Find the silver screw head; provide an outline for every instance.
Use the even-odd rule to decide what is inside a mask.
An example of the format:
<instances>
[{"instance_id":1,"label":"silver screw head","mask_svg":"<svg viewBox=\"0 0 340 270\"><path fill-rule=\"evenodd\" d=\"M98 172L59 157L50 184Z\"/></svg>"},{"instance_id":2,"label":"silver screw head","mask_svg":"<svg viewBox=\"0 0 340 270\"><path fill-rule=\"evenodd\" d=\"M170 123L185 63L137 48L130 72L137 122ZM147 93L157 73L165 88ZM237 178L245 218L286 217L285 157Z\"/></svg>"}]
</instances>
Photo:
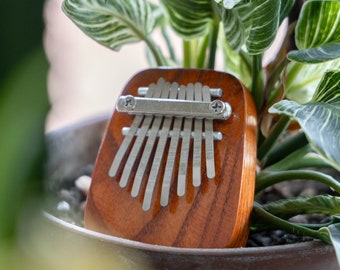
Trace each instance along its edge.
<instances>
[{"instance_id":1,"label":"silver screw head","mask_svg":"<svg viewBox=\"0 0 340 270\"><path fill-rule=\"evenodd\" d=\"M125 97L123 102L124 106L127 110L132 110L134 109L136 105L136 101L134 97L130 95L129 95Z\"/></svg>"},{"instance_id":2,"label":"silver screw head","mask_svg":"<svg viewBox=\"0 0 340 270\"><path fill-rule=\"evenodd\" d=\"M225 103L223 101L219 100L215 100L211 102L209 108L212 112L216 114L220 114L224 112L225 108Z\"/></svg>"}]
</instances>

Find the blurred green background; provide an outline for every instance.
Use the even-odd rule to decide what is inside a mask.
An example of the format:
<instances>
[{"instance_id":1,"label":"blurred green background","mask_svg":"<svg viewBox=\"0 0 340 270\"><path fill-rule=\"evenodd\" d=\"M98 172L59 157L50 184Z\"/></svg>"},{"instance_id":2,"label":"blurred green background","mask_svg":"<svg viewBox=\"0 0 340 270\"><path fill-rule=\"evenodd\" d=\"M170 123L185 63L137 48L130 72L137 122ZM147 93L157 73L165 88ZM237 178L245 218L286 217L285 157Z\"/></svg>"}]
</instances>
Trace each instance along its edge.
<instances>
[{"instance_id":1,"label":"blurred green background","mask_svg":"<svg viewBox=\"0 0 340 270\"><path fill-rule=\"evenodd\" d=\"M1 39L0 46L1 50L0 69L0 260L2 269L14 269L14 260L18 261L17 255L21 254L17 246L17 233L18 221L25 211L27 218L33 217L35 212L40 210L37 203L41 198L43 171L43 166L45 157L44 142L44 130L45 118L49 108L49 104L47 96L47 78L48 64L44 52L42 43L44 27L43 18L43 12L44 0L27 1L0 0L0 27Z\"/></svg>"}]
</instances>

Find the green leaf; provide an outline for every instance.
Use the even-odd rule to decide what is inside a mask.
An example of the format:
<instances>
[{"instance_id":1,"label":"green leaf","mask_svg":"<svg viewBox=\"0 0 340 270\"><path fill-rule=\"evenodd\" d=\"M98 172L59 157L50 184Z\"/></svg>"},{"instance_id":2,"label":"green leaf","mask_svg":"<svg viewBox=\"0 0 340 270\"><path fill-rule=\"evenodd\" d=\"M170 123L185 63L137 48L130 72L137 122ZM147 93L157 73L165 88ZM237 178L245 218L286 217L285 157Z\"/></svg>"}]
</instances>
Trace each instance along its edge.
<instances>
[{"instance_id":1,"label":"green leaf","mask_svg":"<svg viewBox=\"0 0 340 270\"><path fill-rule=\"evenodd\" d=\"M295 39L298 49L302 50L312 48L317 48L325 45L334 43L340 41L340 1L336 0L330 1L319 1L311 0L306 2L303 6L297 23L295 35Z\"/></svg>"},{"instance_id":2,"label":"green leaf","mask_svg":"<svg viewBox=\"0 0 340 270\"><path fill-rule=\"evenodd\" d=\"M303 63L316 63L323 62L335 59L339 57L340 57L340 41L338 42L324 45L319 47L302 50L295 50L288 53L288 58L291 60L297 61Z\"/></svg>"},{"instance_id":3,"label":"green leaf","mask_svg":"<svg viewBox=\"0 0 340 270\"><path fill-rule=\"evenodd\" d=\"M221 18L223 23L225 35L228 42L234 50L239 50L245 43L247 49L250 54L261 54L271 45L276 35L279 24L280 7L281 1L279 0L255 0L251 1L242 1L236 5L231 9L220 7Z\"/></svg>"},{"instance_id":4,"label":"green leaf","mask_svg":"<svg viewBox=\"0 0 340 270\"><path fill-rule=\"evenodd\" d=\"M271 45L275 38L278 28L279 24L280 8L281 0L253 0L252 2L254 7L249 37L246 42L247 49L250 54L261 54Z\"/></svg>"},{"instance_id":5,"label":"green leaf","mask_svg":"<svg viewBox=\"0 0 340 270\"><path fill-rule=\"evenodd\" d=\"M221 9L221 17L223 24L224 33L227 41L229 45L233 50L238 51L245 42L245 31L242 20L235 9L232 10L228 9Z\"/></svg>"},{"instance_id":6,"label":"green leaf","mask_svg":"<svg viewBox=\"0 0 340 270\"><path fill-rule=\"evenodd\" d=\"M340 1L336 0L331 1L308 1L303 5L296 28L295 41L299 50L291 51L288 55L288 59L305 63L315 63L327 61L340 57Z\"/></svg>"},{"instance_id":7,"label":"green leaf","mask_svg":"<svg viewBox=\"0 0 340 270\"><path fill-rule=\"evenodd\" d=\"M340 197L335 196L323 195L316 196L303 196L281 200L266 204L263 207L269 212L274 215L287 219L297 215L306 214L315 214L336 215L340 215Z\"/></svg>"},{"instance_id":8,"label":"green leaf","mask_svg":"<svg viewBox=\"0 0 340 270\"><path fill-rule=\"evenodd\" d=\"M327 232L330 238L331 242L336 254L339 265L340 265L340 225L338 222L337 224L333 224L325 228L320 229Z\"/></svg>"},{"instance_id":9,"label":"green leaf","mask_svg":"<svg viewBox=\"0 0 340 270\"><path fill-rule=\"evenodd\" d=\"M248 38L251 24L252 13L251 11L253 7L251 3L241 3L236 7L232 9L220 8L220 13L224 31L225 37L231 48L236 51L240 50L245 43L246 39Z\"/></svg>"},{"instance_id":10,"label":"green leaf","mask_svg":"<svg viewBox=\"0 0 340 270\"><path fill-rule=\"evenodd\" d=\"M153 30L155 22L150 4L147 0L136 0L132 1L120 0L108 0L106 4L104 0L65 0L62 6L63 10L67 15L81 30L101 44L114 50L119 50L123 45L143 40L149 43L148 36Z\"/></svg>"},{"instance_id":11,"label":"green leaf","mask_svg":"<svg viewBox=\"0 0 340 270\"><path fill-rule=\"evenodd\" d=\"M269 112L274 113L285 114L298 121L314 149L322 155L329 162L340 171L340 71L328 71L324 76L320 83L318 88L311 101L306 104L299 104L293 101L285 100L275 104L270 108Z\"/></svg>"},{"instance_id":12,"label":"green leaf","mask_svg":"<svg viewBox=\"0 0 340 270\"><path fill-rule=\"evenodd\" d=\"M169 17L170 23L176 33L186 40L194 39L199 38L206 35L210 29L209 25L212 21L214 17L213 2L210 0L185 0L187 1L179 0L160 0L166 10Z\"/></svg>"},{"instance_id":13,"label":"green leaf","mask_svg":"<svg viewBox=\"0 0 340 270\"><path fill-rule=\"evenodd\" d=\"M288 66L287 73L286 83L285 88L285 96L289 99L293 100L299 103L306 103L310 101L320 82L323 76L324 72L330 69L340 69L340 58L335 60L329 61L316 64L308 64L297 62L290 62Z\"/></svg>"}]
</instances>

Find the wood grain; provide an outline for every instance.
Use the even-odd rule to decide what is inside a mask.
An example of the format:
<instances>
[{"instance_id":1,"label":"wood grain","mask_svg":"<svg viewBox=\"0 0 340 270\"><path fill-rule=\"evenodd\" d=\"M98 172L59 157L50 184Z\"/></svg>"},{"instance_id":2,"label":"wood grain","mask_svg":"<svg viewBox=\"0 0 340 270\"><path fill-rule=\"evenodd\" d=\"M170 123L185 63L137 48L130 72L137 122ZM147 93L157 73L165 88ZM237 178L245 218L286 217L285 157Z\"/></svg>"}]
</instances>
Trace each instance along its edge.
<instances>
[{"instance_id":1,"label":"wood grain","mask_svg":"<svg viewBox=\"0 0 340 270\"><path fill-rule=\"evenodd\" d=\"M114 112L110 122L97 159L87 203L85 214L85 227L96 231L151 244L180 247L204 248L240 247L245 245L248 236L249 222L254 196L256 156L256 112L251 96L242 84L234 77L225 73L215 71L192 69L149 69L136 74L128 83L121 94L137 96L138 87L156 83L161 76L167 81L185 84L199 82L212 88L222 88L223 92L222 100L230 104L233 112L230 118L225 121L214 121L214 131L220 131L223 135L223 140L214 142L216 174L214 179L208 179L205 174L205 162L202 163L202 183L200 187L193 187L191 180L192 176L192 159L189 157L188 170L188 181L186 194L180 198L176 193L177 185L173 178L171 187L169 205L165 207L160 206L161 182L161 176L157 181L150 211L142 211L143 196L151 164L146 171L140 194L137 198L132 198L130 194L132 183L132 179L124 189L118 186L122 168L115 178L109 178L108 172L115 154L124 138L121 132L122 127L130 125L135 116ZM131 172L131 178L136 173L136 167ZM201 157L204 161L204 146ZM174 176L178 174L175 168Z\"/></svg>"}]
</instances>

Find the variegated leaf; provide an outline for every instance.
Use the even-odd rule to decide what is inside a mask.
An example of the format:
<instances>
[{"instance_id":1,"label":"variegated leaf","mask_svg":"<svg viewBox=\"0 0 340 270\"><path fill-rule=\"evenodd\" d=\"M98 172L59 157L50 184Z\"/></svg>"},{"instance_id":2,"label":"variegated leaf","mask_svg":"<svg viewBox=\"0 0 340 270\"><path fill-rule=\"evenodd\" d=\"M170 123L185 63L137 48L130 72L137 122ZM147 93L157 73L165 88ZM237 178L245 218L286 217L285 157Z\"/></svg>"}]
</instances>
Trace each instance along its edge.
<instances>
[{"instance_id":1,"label":"variegated leaf","mask_svg":"<svg viewBox=\"0 0 340 270\"><path fill-rule=\"evenodd\" d=\"M252 1L242 1L236 5L232 9L222 8L220 9L221 17L223 23L226 40L234 50L238 50L245 44L250 54L258 54L262 53L270 46L274 39L279 25L280 1L278 0L267 0L263 1L256 0Z\"/></svg>"},{"instance_id":2,"label":"variegated leaf","mask_svg":"<svg viewBox=\"0 0 340 270\"><path fill-rule=\"evenodd\" d=\"M340 1L338 0L320 1L322 0L310 0L305 3L302 8L301 11L296 28L296 32L295 39L298 49L302 50L311 48L315 48L323 46L327 44L331 44L340 41Z\"/></svg>"},{"instance_id":3,"label":"variegated leaf","mask_svg":"<svg viewBox=\"0 0 340 270\"><path fill-rule=\"evenodd\" d=\"M296 50L289 52L288 57L291 61L292 60L304 63L316 63L323 62L335 59L340 57L340 41L331 44L327 44L319 47L302 50Z\"/></svg>"},{"instance_id":4,"label":"variegated leaf","mask_svg":"<svg viewBox=\"0 0 340 270\"><path fill-rule=\"evenodd\" d=\"M177 34L179 34L183 39L188 40L201 37L207 34L210 28L209 25L214 17L213 5L214 3L210 0L185 0L187 1L179 0L160 0L166 10L169 17L170 23Z\"/></svg>"},{"instance_id":5,"label":"variegated leaf","mask_svg":"<svg viewBox=\"0 0 340 270\"><path fill-rule=\"evenodd\" d=\"M147 0L133 0L129 1L123 0L108 0L106 4L103 0L64 0L62 7L64 11L67 15L81 30L101 44L114 50L118 50L125 44L136 42L142 40L146 41L148 36L152 32L154 25L154 19L150 5Z\"/></svg>"},{"instance_id":6,"label":"variegated leaf","mask_svg":"<svg viewBox=\"0 0 340 270\"><path fill-rule=\"evenodd\" d=\"M227 41L231 48L237 51L242 47L245 42L247 33L247 31L246 27L244 23L244 19L241 12L242 10L234 8L235 9L229 9L221 8L220 10L224 33ZM248 11L246 14L250 14ZM247 5L250 6L250 4Z\"/></svg>"},{"instance_id":7,"label":"variegated leaf","mask_svg":"<svg viewBox=\"0 0 340 270\"><path fill-rule=\"evenodd\" d=\"M314 149L320 153L330 163L340 171L340 71L329 71L324 76L320 83L318 88L311 101L306 104L299 104L293 101L285 100L275 104L270 108L269 112L274 113L285 114L298 121L305 133Z\"/></svg>"},{"instance_id":8,"label":"variegated leaf","mask_svg":"<svg viewBox=\"0 0 340 270\"><path fill-rule=\"evenodd\" d=\"M252 20L249 37L246 42L247 49L250 54L258 54L262 53L271 45L275 38L278 28L279 24L280 8L281 0L252 0L253 7Z\"/></svg>"}]
</instances>

